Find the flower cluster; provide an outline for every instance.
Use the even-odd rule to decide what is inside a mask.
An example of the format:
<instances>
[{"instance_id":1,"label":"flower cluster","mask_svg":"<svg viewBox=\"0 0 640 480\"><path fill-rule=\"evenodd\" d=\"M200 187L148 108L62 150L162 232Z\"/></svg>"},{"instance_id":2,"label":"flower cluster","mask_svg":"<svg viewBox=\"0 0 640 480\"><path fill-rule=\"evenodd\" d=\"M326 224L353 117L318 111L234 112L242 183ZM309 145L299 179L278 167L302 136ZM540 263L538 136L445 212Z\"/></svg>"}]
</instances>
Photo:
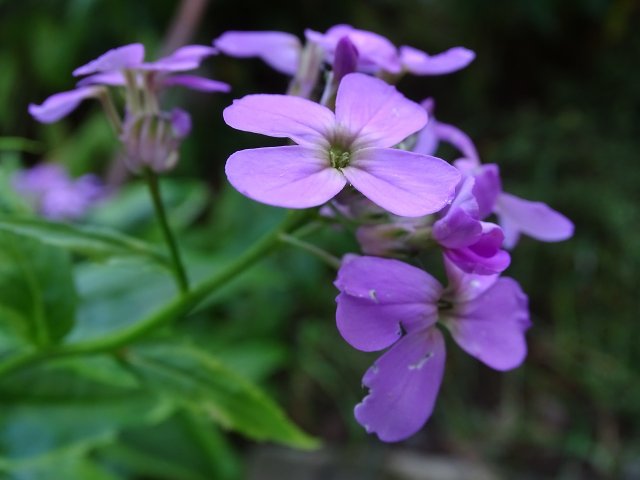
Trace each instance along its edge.
<instances>
[{"instance_id":1,"label":"flower cluster","mask_svg":"<svg viewBox=\"0 0 640 480\"><path fill-rule=\"evenodd\" d=\"M280 32L228 32L213 41L214 47L188 45L155 62L145 62L143 45L134 44L114 49L74 71L74 75L83 77L76 89L51 96L41 105L30 105L30 113L41 122L53 122L72 112L86 97L100 99L120 136L129 168L136 172L145 169L161 173L177 163L180 143L190 132L190 116L182 110L162 111L158 94L171 85L209 92L229 90L227 84L182 73L197 68L203 59L220 51L233 57L258 57L277 70L293 77L286 95L253 94L234 101L223 113L225 122L232 128L288 140L288 145L243 150L233 153L226 162L227 179L239 192L256 201L275 206L298 209L318 207L318 217L331 222L344 221L357 226L356 235L365 256L346 255L337 274L337 327L344 339L355 348L366 352L388 349L365 374L363 382L370 392L355 409L356 420L384 441L400 441L419 431L432 413L444 371L445 343L439 327L446 328L461 349L495 370L510 370L521 364L526 355L525 331L530 327L527 297L515 280L501 276L511 263L510 252L522 234L547 242L566 240L574 233L571 220L542 203L522 199L503 191L498 165L482 163L473 141L459 128L435 120L435 102L429 98L419 104L405 97L395 86L404 74L444 75L466 68L476 54L460 46L433 56L409 46L396 47L384 36L340 24L323 33L307 30L304 46L296 36ZM428 255L445 266L447 287L422 268ZM108 92L110 87L123 88L126 101L123 121L117 113ZM189 286L173 238L166 232L182 290ZM452 163L435 156L440 142L450 143L460 154Z\"/></svg>"},{"instance_id":2,"label":"flower cluster","mask_svg":"<svg viewBox=\"0 0 640 480\"><path fill-rule=\"evenodd\" d=\"M482 164L476 147L466 134L454 126L439 122L434 116L435 102L430 98L419 104L408 99L393 86L403 74L436 75L451 73L469 65L475 54L460 46L434 56L408 46L397 48L383 36L339 24L323 34L308 30L304 47L296 36L280 32L227 32L213 42L225 54L240 57L258 57L280 72L294 76L287 95L250 95L236 101L223 112L226 123L237 129L290 140L297 145L243 150L232 154L226 165L227 178L238 191L255 200L280 207L303 208L322 206L320 213L331 220L342 218L358 225L357 237L365 256L349 255L343 259L335 284L340 292L337 298L337 326L344 339L355 348L366 352L388 349L365 374L363 384L370 392L354 410L357 421L384 441L400 441L417 432L431 416L444 371L445 341L437 325L447 329L460 348L492 368L507 371L521 364L526 355L525 331L530 327L527 297L515 280L500 276L512 261L508 250L515 246L521 233L549 243L572 237L573 223L543 203L524 200L503 191L497 164ZM448 279L447 288L421 268L408 263L431 252L443 260ZM441 141L451 144L461 156L451 164L434 156Z\"/></svg>"}]
</instances>

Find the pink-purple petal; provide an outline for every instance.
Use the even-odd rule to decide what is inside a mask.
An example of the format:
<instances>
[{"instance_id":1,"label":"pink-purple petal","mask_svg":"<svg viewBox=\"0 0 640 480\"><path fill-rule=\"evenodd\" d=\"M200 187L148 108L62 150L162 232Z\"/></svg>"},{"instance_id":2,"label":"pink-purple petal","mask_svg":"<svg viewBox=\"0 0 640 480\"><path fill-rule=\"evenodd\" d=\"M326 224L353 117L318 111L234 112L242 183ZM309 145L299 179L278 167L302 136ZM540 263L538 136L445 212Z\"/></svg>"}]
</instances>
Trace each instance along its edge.
<instances>
[{"instance_id":1,"label":"pink-purple petal","mask_svg":"<svg viewBox=\"0 0 640 480\"><path fill-rule=\"evenodd\" d=\"M174 72L192 70L198 68L203 60L218 53L217 49L208 46L198 45L188 45L177 49L171 54L156 61L143 63L137 67L143 70L167 72Z\"/></svg>"},{"instance_id":2,"label":"pink-purple petal","mask_svg":"<svg viewBox=\"0 0 640 480\"><path fill-rule=\"evenodd\" d=\"M399 143L407 137L424 127L427 121L427 113L420 105L406 98L392 86L381 80L363 74L353 73L344 77L339 87L336 100L336 121L349 137L355 139L354 149L372 147L391 147Z\"/></svg>"},{"instance_id":3,"label":"pink-purple petal","mask_svg":"<svg viewBox=\"0 0 640 480\"><path fill-rule=\"evenodd\" d=\"M228 31L214 41L214 46L227 55L240 58L259 57L274 69L288 75L294 75L298 69L302 47L298 38L291 34L273 31Z\"/></svg>"},{"instance_id":4,"label":"pink-purple petal","mask_svg":"<svg viewBox=\"0 0 640 480\"><path fill-rule=\"evenodd\" d=\"M474 242L464 247L452 248L445 248L444 253L447 258L467 273L483 275L492 275L504 271L509 265L511 260L509 253L501 249L504 240L504 236L500 227L492 223L486 222L479 222L482 228L482 232Z\"/></svg>"},{"instance_id":5,"label":"pink-purple petal","mask_svg":"<svg viewBox=\"0 0 640 480\"><path fill-rule=\"evenodd\" d=\"M451 316L445 322L457 344L468 353L492 368L503 371L515 368L524 361L527 351L525 332L530 326L527 297L516 281L510 278L500 278L488 289L471 301L457 304Z\"/></svg>"},{"instance_id":6,"label":"pink-purple petal","mask_svg":"<svg viewBox=\"0 0 640 480\"><path fill-rule=\"evenodd\" d=\"M438 281L427 273L408 264L395 260L376 257L351 257L344 260L334 285L342 292L337 298L337 327L344 339L355 348L365 351L373 351L385 348L392 344L402 335L402 331L411 332L429 327L436 322L437 303L443 289Z\"/></svg>"},{"instance_id":7,"label":"pink-purple petal","mask_svg":"<svg viewBox=\"0 0 640 480\"><path fill-rule=\"evenodd\" d=\"M446 352L442 334L435 328L429 328L405 336L375 362L366 373L363 379L363 385L369 389L369 394L355 408L355 418L369 433L375 433L381 441L392 442L404 440L420 430L432 413L443 376Z\"/></svg>"},{"instance_id":8,"label":"pink-purple petal","mask_svg":"<svg viewBox=\"0 0 640 480\"><path fill-rule=\"evenodd\" d=\"M462 153L463 157L478 163L480 162L478 153L472 140L466 133L454 126L436 121L433 128L436 136L439 140L450 144Z\"/></svg>"},{"instance_id":9,"label":"pink-purple petal","mask_svg":"<svg viewBox=\"0 0 640 480\"><path fill-rule=\"evenodd\" d=\"M144 46L138 42L113 49L108 51L94 60L74 70L72 75L78 76L124 69L138 66L144 60Z\"/></svg>"},{"instance_id":10,"label":"pink-purple petal","mask_svg":"<svg viewBox=\"0 0 640 480\"><path fill-rule=\"evenodd\" d=\"M225 122L230 126L236 129L280 138L290 138L301 145L314 146L320 145L328 147L326 137L333 127L335 122L333 112L324 106L303 98L285 95L276 95L258 94L246 96L238 100L224 110L223 115Z\"/></svg>"},{"instance_id":11,"label":"pink-purple petal","mask_svg":"<svg viewBox=\"0 0 640 480\"><path fill-rule=\"evenodd\" d=\"M49 97L40 105L30 104L28 108L29 113L38 121L44 123L52 123L57 121L64 117L76 109L81 102L86 99L97 95L99 91L97 87L87 86L89 87L81 87L74 90L58 93Z\"/></svg>"},{"instance_id":12,"label":"pink-purple petal","mask_svg":"<svg viewBox=\"0 0 640 480\"><path fill-rule=\"evenodd\" d=\"M466 273L458 266L449 260L444 256L444 263L448 281L445 297L453 299L457 302L465 302L473 300L482 294L492 286L499 278L499 274L489 275L479 275Z\"/></svg>"},{"instance_id":13,"label":"pink-purple petal","mask_svg":"<svg viewBox=\"0 0 640 480\"><path fill-rule=\"evenodd\" d=\"M495 164L485 164L476 168L474 173L475 183L473 190L473 194L477 201L479 209L479 216L482 220L491 214L495 208L497 201L502 189L498 166Z\"/></svg>"},{"instance_id":14,"label":"pink-purple petal","mask_svg":"<svg viewBox=\"0 0 640 480\"><path fill-rule=\"evenodd\" d=\"M498 199L496 210L500 223L505 225L504 228L510 232L510 238L505 240L505 248L512 248L517 241L517 232L525 234L540 241L551 242L563 241L571 237L574 231L574 225L567 217L552 209L544 203L525 200L510 194L502 193Z\"/></svg>"},{"instance_id":15,"label":"pink-purple petal","mask_svg":"<svg viewBox=\"0 0 640 480\"><path fill-rule=\"evenodd\" d=\"M209 79L203 77L192 75L168 75L161 80L162 86L164 87L179 86L203 92L229 92L231 88L227 83Z\"/></svg>"},{"instance_id":16,"label":"pink-purple petal","mask_svg":"<svg viewBox=\"0 0 640 480\"><path fill-rule=\"evenodd\" d=\"M417 217L437 212L447 205L452 199L461 176L457 169L438 158L395 149L377 148L369 148L357 152L348 167L342 169L345 175L355 188L372 201L389 212L400 216Z\"/></svg>"},{"instance_id":17,"label":"pink-purple petal","mask_svg":"<svg viewBox=\"0 0 640 480\"><path fill-rule=\"evenodd\" d=\"M475 57L475 53L472 51L463 47L455 47L436 55L428 55L427 53L409 46L404 46L400 48L400 55L401 61L405 69L410 72L417 75L441 75L454 72L466 67Z\"/></svg>"},{"instance_id":18,"label":"pink-purple petal","mask_svg":"<svg viewBox=\"0 0 640 480\"><path fill-rule=\"evenodd\" d=\"M290 208L306 208L321 205L335 196L346 185L346 179L338 170L330 167L324 151L300 146L284 146L244 150L234 153L226 162L226 173L229 181L240 193L257 201L275 206Z\"/></svg>"}]
</instances>

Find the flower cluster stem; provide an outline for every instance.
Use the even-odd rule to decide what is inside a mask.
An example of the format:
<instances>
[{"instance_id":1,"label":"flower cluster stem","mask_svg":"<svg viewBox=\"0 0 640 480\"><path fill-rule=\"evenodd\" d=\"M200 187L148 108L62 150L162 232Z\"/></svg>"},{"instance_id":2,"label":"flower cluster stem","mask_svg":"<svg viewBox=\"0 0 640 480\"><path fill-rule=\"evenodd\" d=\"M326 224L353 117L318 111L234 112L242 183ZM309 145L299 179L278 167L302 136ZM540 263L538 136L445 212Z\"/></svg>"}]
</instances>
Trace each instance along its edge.
<instances>
[{"instance_id":1,"label":"flower cluster stem","mask_svg":"<svg viewBox=\"0 0 640 480\"><path fill-rule=\"evenodd\" d=\"M340 269L341 263L340 259L314 244L305 241L297 237L285 233L281 233L280 238L282 242L303 250L317 257L336 270Z\"/></svg>"},{"instance_id":2,"label":"flower cluster stem","mask_svg":"<svg viewBox=\"0 0 640 480\"><path fill-rule=\"evenodd\" d=\"M180 290L184 295L189 289L189 283L185 268L183 264L178 246L172 231L169 225L163 201L161 197L159 182L157 174L150 169L145 169L144 174L152 199L154 209L173 262L173 269L177 284Z\"/></svg>"}]
</instances>

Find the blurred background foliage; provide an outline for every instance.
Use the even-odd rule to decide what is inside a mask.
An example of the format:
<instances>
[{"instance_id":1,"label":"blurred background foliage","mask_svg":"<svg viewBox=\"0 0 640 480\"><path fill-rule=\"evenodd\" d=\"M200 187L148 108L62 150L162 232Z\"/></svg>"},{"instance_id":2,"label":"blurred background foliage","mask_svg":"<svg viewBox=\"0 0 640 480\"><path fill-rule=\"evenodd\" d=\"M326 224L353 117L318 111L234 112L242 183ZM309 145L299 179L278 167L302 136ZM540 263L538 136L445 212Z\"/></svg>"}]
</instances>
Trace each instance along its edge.
<instances>
[{"instance_id":1,"label":"blurred background foliage","mask_svg":"<svg viewBox=\"0 0 640 480\"><path fill-rule=\"evenodd\" d=\"M384 34L398 45L408 44L434 53L459 44L477 51L477 60L465 71L444 77L403 79L399 87L413 100L434 96L439 120L459 126L476 140L483 161L500 164L505 189L529 199L544 201L576 222L575 238L555 246L524 239L514 253L509 275L518 279L529 296L534 325L529 334L530 355L524 367L506 374L493 372L451 347L443 389L434 416L423 431L402 445L382 447L362 432L352 418L352 407L363 395L359 379L374 357L350 350L334 327L333 271L299 251L281 251L221 292L181 324L180 348L198 347L217 354L245 376L261 383L303 428L333 446L366 447L382 452L398 448L455 455L489 464L507 478L640 478L640 213L640 5L634 0L376 0L367 2L320 0L208 1L187 41L206 44L228 29L282 30L302 35L305 28L323 30L339 22ZM206 442L202 442L202 425L161 402L150 402L108 356L68 361L8 378L0 402L0 469L13 465L13 479L236 478L242 475L249 443L207 426ZM94 211L88 222L109 225L143 238L159 240L145 193L135 180L124 181L113 166L118 147L97 105L87 104L58 125L39 125L26 114L28 103L74 86L70 71L109 48L136 41L145 43L150 58L161 53L180 2L171 1L59 0L0 0L0 155L3 190L12 169L48 159L66 164L75 175L95 171L123 191ZM236 149L266 145L264 138L233 131L223 124L220 110L234 98L253 92L282 92L288 81L258 61L218 57L205 63L205 73L233 85L232 95L205 95L178 90L168 100L185 106L194 116L194 132L184 145L182 163L164 184L174 223L188 249L193 272L211 268L239 252L280 217L281 211L249 202L226 186L222 173L225 160ZM170 281L151 268L133 268L130 263L99 263L75 260L75 283L84 302L73 335L86 338L131 321L167 296ZM313 239L338 255L356 249L346 232L325 231Z\"/></svg>"}]
</instances>

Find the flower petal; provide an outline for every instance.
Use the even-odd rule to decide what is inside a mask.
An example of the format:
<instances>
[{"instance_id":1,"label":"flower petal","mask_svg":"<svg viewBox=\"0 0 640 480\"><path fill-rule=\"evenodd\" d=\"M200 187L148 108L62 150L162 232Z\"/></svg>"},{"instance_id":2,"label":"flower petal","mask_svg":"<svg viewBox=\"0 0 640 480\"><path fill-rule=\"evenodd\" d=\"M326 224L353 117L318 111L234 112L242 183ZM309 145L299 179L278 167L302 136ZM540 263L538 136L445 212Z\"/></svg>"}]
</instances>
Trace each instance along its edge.
<instances>
[{"instance_id":1,"label":"flower petal","mask_svg":"<svg viewBox=\"0 0 640 480\"><path fill-rule=\"evenodd\" d=\"M297 97L285 95L276 95L258 94L246 96L238 100L224 110L223 115L225 122L230 126L239 130L251 132L279 138L290 138L301 145L312 146L320 145L328 148L329 144L326 138L335 123L333 112L327 108L309 100Z\"/></svg>"},{"instance_id":2,"label":"flower petal","mask_svg":"<svg viewBox=\"0 0 640 480\"><path fill-rule=\"evenodd\" d=\"M274 69L284 74L293 75L297 72L302 47L298 38L291 34L273 31L228 31L214 41L214 46L227 55L240 58L253 57L259 57Z\"/></svg>"},{"instance_id":3,"label":"flower petal","mask_svg":"<svg viewBox=\"0 0 640 480\"><path fill-rule=\"evenodd\" d=\"M379 206L399 216L416 217L426 215L440 210L448 204L452 199L461 176L457 169L438 158L395 149L379 148L371 148L358 151L348 166L343 169L343 173L356 189Z\"/></svg>"},{"instance_id":4,"label":"flower petal","mask_svg":"<svg viewBox=\"0 0 640 480\"><path fill-rule=\"evenodd\" d=\"M370 433L376 433L380 440L390 442L403 440L417 432L431 416L443 376L445 360L445 345L441 332L434 327L405 336L375 362L366 373L362 383L369 388L369 394L355 408L355 418Z\"/></svg>"},{"instance_id":5,"label":"flower petal","mask_svg":"<svg viewBox=\"0 0 640 480\"><path fill-rule=\"evenodd\" d=\"M28 108L29 113L38 121L44 123L52 123L57 121L64 117L76 109L81 102L86 99L97 95L98 91L97 87L89 87L78 88L74 90L58 93L49 97L40 105L30 104Z\"/></svg>"},{"instance_id":6,"label":"flower petal","mask_svg":"<svg viewBox=\"0 0 640 480\"><path fill-rule=\"evenodd\" d=\"M297 146L286 146L243 150L235 153L229 157L226 166L226 174L231 184L241 193L257 201L271 205L290 208L307 208L323 204L335 196L346 185L346 178L337 170L330 167L324 153L320 150Z\"/></svg>"},{"instance_id":7,"label":"flower petal","mask_svg":"<svg viewBox=\"0 0 640 480\"><path fill-rule=\"evenodd\" d=\"M405 69L414 74L419 75L439 75L451 73L466 67L476 57L474 52L463 47L455 47L441 53L432 56L420 50L407 46L403 46L399 48L401 61Z\"/></svg>"},{"instance_id":8,"label":"flower petal","mask_svg":"<svg viewBox=\"0 0 640 480\"><path fill-rule=\"evenodd\" d=\"M500 227L492 223L486 222L480 222L482 230L480 235L472 244L462 247L444 249L445 256L463 270L468 273L483 275L492 275L504 271L509 265L511 260L508 252L501 250L504 240L504 236Z\"/></svg>"},{"instance_id":9,"label":"flower petal","mask_svg":"<svg viewBox=\"0 0 640 480\"><path fill-rule=\"evenodd\" d=\"M473 192L475 184L475 178L467 176L463 178L456 188L456 194L451 204L444 211L444 215L433 224L433 238L441 245L447 248L456 248L465 247L475 243L482 233L482 226L478 217L478 204Z\"/></svg>"},{"instance_id":10,"label":"flower petal","mask_svg":"<svg viewBox=\"0 0 640 480\"><path fill-rule=\"evenodd\" d=\"M485 164L476 168L474 173L475 183L473 190L473 194L477 201L479 208L479 218L483 219L490 215L495 208L499 196L502 190L501 181L498 166L495 164ZM459 164L456 161L456 166Z\"/></svg>"},{"instance_id":11,"label":"flower petal","mask_svg":"<svg viewBox=\"0 0 640 480\"><path fill-rule=\"evenodd\" d=\"M429 327L436 322L437 303L442 291L442 287L437 280L424 271L400 261L375 257L354 257L344 260L334 285L342 292L337 298L337 327L344 339L354 347L364 351L373 351L386 348L395 342L402 334L402 329L411 332Z\"/></svg>"},{"instance_id":12,"label":"flower petal","mask_svg":"<svg viewBox=\"0 0 640 480\"><path fill-rule=\"evenodd\" d=\"M169 75L162 79L162 85L165 87L176 86L180 86L199 91L206 92L230 92L231 86L225 83L193 75Z\"/></svg>"},{"instance_id":13,"label":"flower petal","mask_svg":"<svg viewBox=\"0 0 640 480\"><path fill-rule=\"evenodd\" d=\"M505 240L505 248L512 248L517 241L517 232L521 232L538 240L548 242L556 242L565 240L573 236L574 225L567 217L552 209L544 203L528 201L507 193L503 193L499 196L496 211L500 222L509 238Z\"/></svg>"},{"instance_id":14,"label":"flower petal","mask_svg":"<svg viewBox=\"0 0 640 480\"><path fill-rule=\"evenodd\" d=\"M465 272L458 266L445 256L444 261L445 268L448 280L448 285L445 294L443 298L456 303L470 301L481 295L495 283L499 277L499 274L487 275L470 274Z\"/></svg>"},{"instance_id":15,"label":"flower petal","mask_svg":"<svg viewBox=\"0 0 640 480\"><path fill-rule=\"evenodd\" d=\"M174 72L192 70L198 68L203 60L208 57L219 53L215 48L201 45L188 45L177 49L173 53L154 62L146 62L137 67L144 70L153 71Z\"/></svg>"},{"instance_id":16,"label":"flower petal","mask_svg":"<svg viewBox=\"0 0 640 480\"><path fill-rule=\"evenodd\" d=\"M463 157L478 163L480 162L479 156L474 144L470 137L463 131L452 125L446 124L439 122L435 122L434 128L435 134L439 140L450 144L461 152Z\"/></svg>"},{"instance_id":17,"label":"flower petal","mask_svg":"<svg viewBox=\"0 0 640 480\"><path fill-rule=\"evenodd\" d=\"M424 108L403 96L396 88L379 79L358 73L354 73L345 76L339 86L336 101L336 119L338 123L354 141L353 149L372 147L391 147L397 144L426 125L428 116Z\"/></svg>"},{"instance_id":18,"label":"flower petal","mask_svg":"<svg viewBox=\"0 0 640 480\"><path fill-rule=\"evenodd\" d=\"M88 75L94 73L105 72L138 66L144 60L144 46L139 43L135 43L112 49L108 51L94 60L72 71L74 76Z\"/></svg>"},{"instance_id":19,"label":"flower petal","mask_svg":"<svg viewBox=\"0 0 640 480\"><path fill-rule=\"evenodd\" d=\"M492 368L499 370L510 370L520 365L526 356L527 348L524 334L530 326L527 297L516 281L510 278L500 278L481 295L470 301L456 305L452 317L444 320L456 342L465 351Z\"/></svg>"}]
</instances>

